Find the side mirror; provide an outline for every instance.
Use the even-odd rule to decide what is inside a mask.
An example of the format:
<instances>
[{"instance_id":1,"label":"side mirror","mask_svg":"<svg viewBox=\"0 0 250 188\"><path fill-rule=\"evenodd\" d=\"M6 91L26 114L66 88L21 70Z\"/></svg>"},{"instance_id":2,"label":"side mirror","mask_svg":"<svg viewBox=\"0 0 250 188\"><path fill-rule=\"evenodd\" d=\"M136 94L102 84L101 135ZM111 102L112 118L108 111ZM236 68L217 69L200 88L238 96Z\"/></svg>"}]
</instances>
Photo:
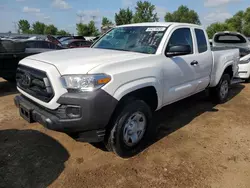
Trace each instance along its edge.
<instances>
[{"instance_id":1,"label":"side mirror","mask_svg":"<svg viewBox=\"0 0 250 188\"><path fill-rule=\"evenodd\" d=\"M191 54L192 51L190 46L188 45L180 45L176 46L171 46L166 49L166 56L168 57L177 56Z\"/></svg>"}]
</instances>

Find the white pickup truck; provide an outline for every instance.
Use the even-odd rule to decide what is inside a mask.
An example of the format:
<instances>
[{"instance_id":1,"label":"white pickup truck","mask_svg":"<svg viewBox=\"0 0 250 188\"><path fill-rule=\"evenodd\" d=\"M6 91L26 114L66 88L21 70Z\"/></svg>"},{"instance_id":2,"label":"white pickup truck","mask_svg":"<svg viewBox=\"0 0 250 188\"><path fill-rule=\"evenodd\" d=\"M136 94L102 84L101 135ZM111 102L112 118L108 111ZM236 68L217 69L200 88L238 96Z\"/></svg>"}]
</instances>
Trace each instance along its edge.
<instances>
[{"instance_id":1,"label":"white pickup truck","mask_svg":"<svg viewBox=\"0 0 250 188\"><path fill-rule=\"evenodd\" d=\"M30 122L38 122L50 129L66 133L77 140L89 142L104 142L107 148L121 157L128 157L134 155L140 150L142 145L151 133L151 129L154 125L151 121L153 112L158 110L165 106L210 88L211 94L214 100L220 103L227 101L230 83L237 71L239 58L239 49L211 51L207 35L203 28L197 25L178 23L141 23L120 26L113 28L94 43L91 48L62 50L55 52L48 52L28 57L20 61L17 73L17 88L21 94L15 97L15 103L18 108L22 117Z\"/></svg>"}]
</instances>

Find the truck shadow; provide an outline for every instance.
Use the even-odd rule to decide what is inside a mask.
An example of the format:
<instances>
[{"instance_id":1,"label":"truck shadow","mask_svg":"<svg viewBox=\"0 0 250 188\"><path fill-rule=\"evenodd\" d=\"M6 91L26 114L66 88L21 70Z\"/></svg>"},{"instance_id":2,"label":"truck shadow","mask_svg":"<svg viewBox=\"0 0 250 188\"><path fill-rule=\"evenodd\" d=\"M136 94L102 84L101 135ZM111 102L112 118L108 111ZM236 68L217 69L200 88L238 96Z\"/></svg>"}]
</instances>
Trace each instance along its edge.
<instances>
[{"instance_id":1,"label":"truck shadow","mask_svg":"<svg viewBox=\"0 0 250 188\"><path fill-rule=\"evenodd\" d=\"M153 125L155 128L154 133L150 140L148 140L147 145L140 151L142 151L149 147L163 138L178 130L183 127L187 125L194 119L202 114L206 112L214 112L215 114L219 110L215 108L216 104L212 103L208 95L207 91L202 92L190 97L175 103L167 106L155 113L153 120ZM229 101L239 94L243 90L245 86L240 84L232 85L229 96L228 101Z\"/></svg>"},{"instance_id":2,"label":"truck shadow","mask_svg":"<svg viewBox=\"0 0 250 188\"><path fill-rule=\"evenodd\" d=\"M16 83L12 83L4 80L0 78L0 97L1 97L13 94L17 94L18 92L16 88Z\"/></svg>"},{"instance_id":3,"label":"truck shadow","mask_svg":"<svg viewBox=\"0 0 250 188\"><path fill-rule=\"evenodd\" d=\"M151 136L144 145L139 152L139 153L146 149L155 143L174 132L187 125L194 119L202 114L206 112L213 112L215 113L219 110L215 108L216 104L212 103L208 95L207 90L175 103L167 106L163 108L154 114L152 126L155 128L150 131ZM240 84L237 84L232 86L228 100L229 101L239 94L243 90L245 86ZM95 147L102 150L107 152L104 145L99 143L97 144L91 144Z\"/></svg>"},{"instance_id":4,"label":"truck shadow","mask_svg":"<svg viewBox=\"0 0 250 188\"><path fill-rule=\"evenodd\" d=\"M0 187L46 187L52 183L61 173L64 169L64 162L68 160L69 154L65 148L62 145L52 138L40 132L33 130L16 130L13 129L9 130L0 130Z\"/></svg>"}]
</instances>

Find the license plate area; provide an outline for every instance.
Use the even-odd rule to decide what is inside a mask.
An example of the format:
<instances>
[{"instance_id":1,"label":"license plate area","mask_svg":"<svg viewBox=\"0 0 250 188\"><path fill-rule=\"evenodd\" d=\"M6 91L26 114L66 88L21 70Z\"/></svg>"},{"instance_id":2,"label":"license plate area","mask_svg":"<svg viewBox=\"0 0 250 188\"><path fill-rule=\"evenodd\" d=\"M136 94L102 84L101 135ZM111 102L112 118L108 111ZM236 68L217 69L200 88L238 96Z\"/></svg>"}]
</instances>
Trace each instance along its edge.
<instances>
[{"instance_id":1,"label":"license plate area","mask_svg":"<svg viewBox=\"0 0 250 188\"><path fill-rule=\"evenodd\" d=\"M33 109L24 104L20 103L19 112L21 117L30 123L34 122L32 118L32 111Z\"/></svg>"}]
</instances>

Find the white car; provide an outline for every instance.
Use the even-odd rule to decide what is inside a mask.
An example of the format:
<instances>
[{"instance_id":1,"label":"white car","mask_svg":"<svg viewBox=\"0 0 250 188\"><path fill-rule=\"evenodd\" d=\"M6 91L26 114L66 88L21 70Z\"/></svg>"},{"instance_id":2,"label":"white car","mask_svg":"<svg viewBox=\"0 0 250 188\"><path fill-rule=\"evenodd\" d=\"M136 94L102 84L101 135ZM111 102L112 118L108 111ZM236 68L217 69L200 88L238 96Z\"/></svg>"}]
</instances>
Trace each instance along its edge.
<instances>
[{"instance_id":1,"label":"white car","mask_svg":"<svg viewBox=\"0 0 250 188\"><path fill-rule=\"evenodd\" d=\"M239 67L238 74L237 73L236 78L240 78L248 82L250 81L250 52L249 50L249 54L241 58L239 63Z\"/></svg>"},{"instance_id":2,"label":"white car","mask_svg":"<svg viewBox=\"0 0 250 188\"><path fill-rule=\"evenodd\" d=\"M153 127L152 120L152 114L163 107L209 88L212 98L219 103L224 103L227 99L230 84L238 69L239 49L233 49L212 51L205 31L202 26L182 23L159 23L153 22L118 26L112 29L95 42L91 48L62 50L54 52L46 52L38 55L30 56L20 61L17 73L17 88L21 94L15 97L15 103L18 108L22 117L30 122L38 122L49 129L64 132L78 140L89 142L104 142L107 148L121 157L127 157L135 155L140 149L150 134Z\"/></svg>"}]
</instances>

